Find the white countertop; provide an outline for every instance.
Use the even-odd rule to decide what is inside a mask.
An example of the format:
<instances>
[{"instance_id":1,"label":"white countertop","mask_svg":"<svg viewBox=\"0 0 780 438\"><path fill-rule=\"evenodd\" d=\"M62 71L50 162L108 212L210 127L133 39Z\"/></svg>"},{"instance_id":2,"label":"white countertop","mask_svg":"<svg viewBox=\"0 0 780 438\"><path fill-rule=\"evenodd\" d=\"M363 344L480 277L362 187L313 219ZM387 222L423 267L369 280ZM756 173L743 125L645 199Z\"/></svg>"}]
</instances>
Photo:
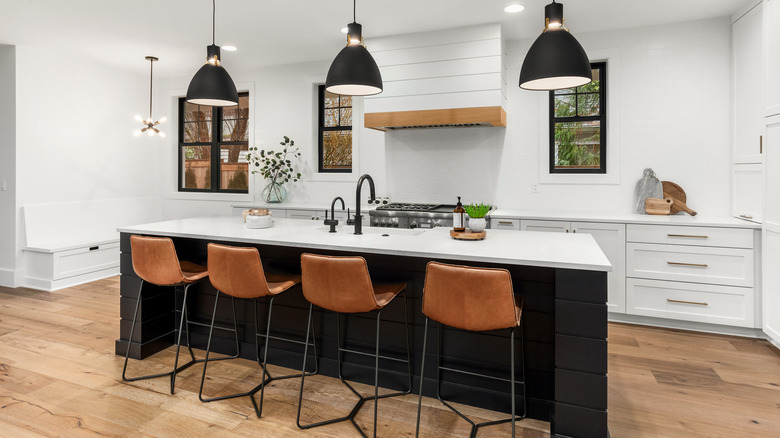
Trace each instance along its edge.
<instances>
[{"instance_id":1,"label":"white countertop","mask_svg":"<svg viewBox=\"0 0 780 438\"><path fill-rule=\"evenodd\" d=\"M118 228L120 232L221 241L345 251L439 259L600 271L611 271L610 263L591 235L507 230L487 230L487 238L481 241L469 241L455 240L449 236L449 228L437 228L426 230L391 229L365 226L362 235L355 235L342 228L338 233L329 233L323 223L288 219L274 219L274 226L264 229L247 229L239 216L205 216Z\"/></svg>"},{"instance_id":2,"label":"white countertop","mask_svg":"<svg viewBox=\"0 0 780 438\"><path fill-rule=\"evenodd\" d=\"M720 216L708 215L699 213L694 217L684 213L680 213L673 215L652 215L629 213L598 213L575 211L551 211L529 210L498 209L490 213L490 219L519 219L544 220L599 222L606 222L634 224L692 226L700 226L761 229L761 224L728 216Z\"/></svg>"},{"instance_id":3,"label":"white countertop","mask_svg":"<svg viewBox=\"0 0 780 438\"><path fill-rule=\"evenodd\" d=\"M261 202L257 203L244 203L231 205L232 208L236 208L249 209L254 208L273 209L296 210L312 210L325 212L326 207L329 212L330 210L330 203L264 203ZM377 205L369 205L365 202L361 201L361 212L363 212L375 209ZM350 209L353 213L356 206L345 200L345 207ZM341 202L336 202L335 211L337 213L341 211Z\"/></svg>"}]
</instances>

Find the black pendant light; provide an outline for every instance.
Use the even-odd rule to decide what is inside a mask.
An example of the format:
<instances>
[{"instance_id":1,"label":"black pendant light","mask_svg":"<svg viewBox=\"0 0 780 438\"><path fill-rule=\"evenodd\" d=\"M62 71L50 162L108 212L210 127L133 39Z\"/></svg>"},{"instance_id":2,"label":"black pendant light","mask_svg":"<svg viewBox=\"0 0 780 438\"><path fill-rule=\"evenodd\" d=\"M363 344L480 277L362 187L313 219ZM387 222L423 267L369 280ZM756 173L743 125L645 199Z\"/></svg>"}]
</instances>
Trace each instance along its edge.
<instances>
[{"instance_id":1,"label":"black pendant light","mask_svg":"<svg viewBox=\"0 0 780 438\"><path fill-rule=\"evenodd\" d=\"M531 90L553 90L577 87L592 82L592 72L589 59L583 48L579 43L564 26L563 5L554 1L545 7L545 29L529 49L522 66L519 83L520 88Z\"/></svg>"},{"instance_id":2,"label":"black pendant light","mask_svg":"<svg viewBox=\"0 0 780 438\"><path fill-rule=\"evenodd\" d=\"M139 115L134 116L137 121L142 123L144 127L141 129L134 132L136 136L140 135L145 132L150 136L157 134L161 137L166 137L165 133L160 130L156 127L168 119L164 117L157 121L153 121L152 114L153 90L153 62L160 60L156 57L152 56L147 56L144 58L150 62L150 92L149 115L148 119L144 119Z\"/></svg>"},{"instance_id":3,"label":"black pendant light","mask_svg":"<svg viewBox=\"0 0 780 438\"><path fill-rule=\"evenodd\" d=\"M332 93L343 95L358 96L373 95L381 93L383 89L382 79L378 66L371 55L363 44L362 27L355 19L355 0L353 0L353 22L347 25L347 44L336 57L331 65L326 78L326 90Z\"/></svg>"},{"instance_id":4,"label":"black pendant light","mask_svg":"<svg viewBox=\"0 0 780 438\"><path fill-rule=\"evenodd\" d=\"M215 36L215 0L213 0L212 31L212 44L207 47L207 61L198 71L192 79L189 85L186 96L186 101L194 104L214 106L230 106L237 105L239 100L238 93L235 84L226 70L221 66L220 57L220 47L214 44Z\"/></svg>"}]
</instances>

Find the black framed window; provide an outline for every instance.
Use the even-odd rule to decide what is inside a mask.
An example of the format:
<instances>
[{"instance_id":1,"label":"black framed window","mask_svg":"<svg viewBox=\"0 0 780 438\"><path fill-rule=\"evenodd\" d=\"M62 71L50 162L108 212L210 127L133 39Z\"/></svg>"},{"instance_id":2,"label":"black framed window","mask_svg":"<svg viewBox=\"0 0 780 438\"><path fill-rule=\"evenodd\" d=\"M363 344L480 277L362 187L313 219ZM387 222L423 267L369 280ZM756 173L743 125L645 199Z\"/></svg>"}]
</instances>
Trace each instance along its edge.
<instances>
[{"instance_id":1,"label":"black framed window","mask_svg":"<svg viewBox=\"0 0 780 438\"><path fill-rule=\"evenodd\" d=\"M606 110L606 63L591 63L593 78L591 83L575 88L551 91L549 95L550 117L550 156L549 173L586 173L604 174L607 170L606 163L607 151L606 132L607 123Z\"/></svg>"},{"instance_id":2,"label":"black framed window","mask_svg":"<svg viewBox=\"0 0 780 438\"><path fill-rule=\"evenodd\" d=\"M352 97L334 94L326 91L324 85L319 85L319 110L318 133L319 137L318 158L318 171L322 173L348 173L352 171Z\"/></svg>"},{"instance_id":3,"label":"black framed window","mask_svg":"<svg viewBox=\"0 0 780 438\"><path fill-rule=\"evenodd\" d=\"M205 192L248 193L249 181L248 163L246 157L248 152L249 102L249 93L239 93L239 104L231 107L216 107L187 103L184 97L179 99L179 114L178 189L182 192Z\"/></svg>"}]
</instances>

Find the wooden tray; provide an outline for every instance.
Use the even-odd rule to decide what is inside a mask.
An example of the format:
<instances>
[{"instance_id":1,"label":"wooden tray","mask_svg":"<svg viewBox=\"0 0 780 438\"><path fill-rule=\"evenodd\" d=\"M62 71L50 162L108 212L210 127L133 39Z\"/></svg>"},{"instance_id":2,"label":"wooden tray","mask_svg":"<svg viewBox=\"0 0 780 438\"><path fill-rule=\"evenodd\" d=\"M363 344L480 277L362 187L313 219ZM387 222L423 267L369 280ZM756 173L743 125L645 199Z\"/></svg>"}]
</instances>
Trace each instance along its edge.
<instances>
[{"instance_id":1,"label":"wooden tray","mask_svg":"<svg viewBox=\"0 0 780 438\"><path fill-rule=\"evenodd\" d=\"M458 232L454 230L450 230L450 235L454 238L460 240L482 240L486 238L486 231L475 233L468 229L463 232Z\"/></svg>"}]
</instances>

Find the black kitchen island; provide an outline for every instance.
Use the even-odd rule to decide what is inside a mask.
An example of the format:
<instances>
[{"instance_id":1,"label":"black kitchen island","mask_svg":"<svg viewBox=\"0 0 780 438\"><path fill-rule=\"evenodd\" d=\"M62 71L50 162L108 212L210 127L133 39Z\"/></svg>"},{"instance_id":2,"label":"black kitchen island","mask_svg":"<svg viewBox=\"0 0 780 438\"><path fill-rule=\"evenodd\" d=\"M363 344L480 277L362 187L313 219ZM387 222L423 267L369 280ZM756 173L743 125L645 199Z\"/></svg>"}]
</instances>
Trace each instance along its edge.
<instances>
[{"instance_id":1,"label":"black kitchen island","mask_svg":"<svg viewBox=\"0 0 780 438\"><path fill-rule=\"evenodd\" d=\"M355 236L345 227L333 235L320 224L301 220L278 220L269 229L246 229L240 217L217 216L193 218L121 228L121 329L115 352L123 356L131 338L131 357L144 358L176 342L173 335L162 336L177 326L182 297L169 289L146 285L135 333L129 333L140 280L133 272L129 236L135 234L172 237L180 258L205 265L208 242L257 247L266 270L299 271L302 252L336 255L359 255L366 258L373 279L406 283L412 338L412 355L415 387L419 382L424 318L421 305L426 264L432 260L473 266L498 267L510 270L516 297L524 300L525 371L528 417L550 421L553 436L607 437L607 273L611 265L590 235L489 230L487 240L475 242L453 240L446 229L416 230L365 228L363 235ZM504 378L509 375L509 331L469 332L446 328L442 348L442 364ZM442 394L457 402L508 412L511 400L507 383L445 373ZM308 305L298 286L276 298L272 330L301 337L305 334ZM335 324L329 320L334 314L316 312L314 321L321 374L337 377ZM403 299L390 304L383 314L382 350L399 356L405 351ZM351 348L371 346L374 340L374 319L369 315L348 317L342 327ZM210 321L215 291L207 280L192 288L187 310L191 320ZM254 360L254 313L250 302L236 302L242 343L241 356ZM303 352L301 346L270 343L269 363L300 370ZM346 354L344 372L348 379L373 384L370 359ZM403 387L402 363L380 362L382 386L398 389ZM214 331L213 351L233 354L233 333ZM204 350L208 329L192 326L190 333L193 346ZM427 366L423 394L435 397L435 366ZM228 300L221 300L217 321L229 326L232 316ZM435 363L436 330L429 330L428 364Z\"/></svg>"}]
</instances>

